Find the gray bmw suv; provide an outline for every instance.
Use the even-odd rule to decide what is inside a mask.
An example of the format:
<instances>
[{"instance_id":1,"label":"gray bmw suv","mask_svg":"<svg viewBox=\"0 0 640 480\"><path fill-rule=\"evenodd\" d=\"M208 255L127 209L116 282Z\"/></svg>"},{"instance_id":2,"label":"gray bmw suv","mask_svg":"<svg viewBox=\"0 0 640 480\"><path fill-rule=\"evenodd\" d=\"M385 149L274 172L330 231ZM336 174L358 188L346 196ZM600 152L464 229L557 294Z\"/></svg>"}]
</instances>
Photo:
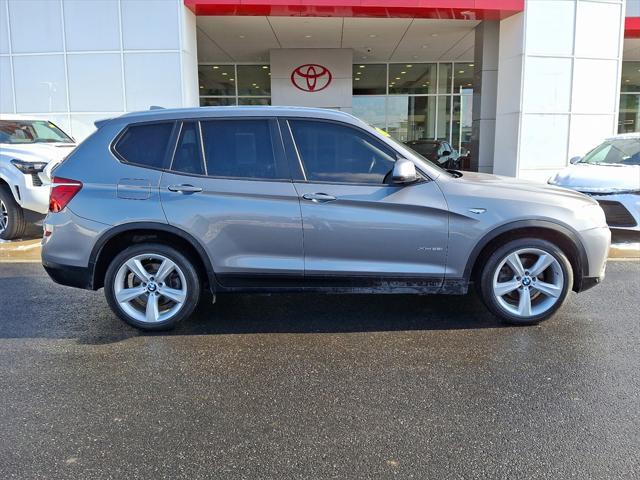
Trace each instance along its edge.
<instances>
[{"instance_id":1,"label":"gray bmw suv","mask_svg":"<svg viewBox=\"0 0 640 480\"><path fill-rule=\"evenodd\" d=\"M49 214L45 220L42 259L49 276L61 284L95 290L104 287L108 304L121 319L141 329L166 329L192 315L202 293L279 292L465 294L473 282L488 309L506 322L528 325L547 319L560 307L570 290L580 292L602 281L611 237L602 210L593 199L569 190L485 174L442 170L406 146L348 114L330 110L276 107L224 107L147 111L98 122L98 130L82 143L54 172Z\"/></svg>"}]
</instances>

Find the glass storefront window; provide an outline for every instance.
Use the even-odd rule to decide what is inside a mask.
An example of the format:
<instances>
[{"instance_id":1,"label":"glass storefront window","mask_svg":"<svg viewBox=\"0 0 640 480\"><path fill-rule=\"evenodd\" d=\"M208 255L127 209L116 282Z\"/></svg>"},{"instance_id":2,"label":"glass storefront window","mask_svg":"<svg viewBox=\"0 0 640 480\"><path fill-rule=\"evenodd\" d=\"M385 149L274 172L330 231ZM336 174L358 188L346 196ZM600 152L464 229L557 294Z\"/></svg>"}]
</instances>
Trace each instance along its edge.
<instances>
[{"instance_id":1,"label":"glass storefront window","mask_svg":"<svg viewBox=\"0 0 640 480\"><path fill-rule=\"evenodd\" d=\"M451 94L452 76L453 71L452 68L452 64L448 63L438 63L438 94Z\"/></svg>"},{"instance_id":2,"label":"glass storefront window","mask_svg":"<svg viewBox=\"0 0 640 480\"><path fill-rule=\"evenodd\" d=\"M474 63L454 63L454 78L453 93L457 93L464 94L473 92L474 72Z\"/></svg>"},{"instance_id":3,"label":"glass storefront window","mask_svg":"<svg viewBox=\"0 0 640 480\"><path fill-rule=\"evenodd\" d=\"M402 64L389 64L389 94L435 94L437 83L437 64L411 64L404 63Z\"/></svg>"},{"instance_id":4,"label":"glass storefront window","mask_svg":"<svg viewBox=\"0 0 640 480\"><path fill-rule=\"evenodd\" d=\"M622 71L621 92L640 92L640 62L628 61L622 61Z\"/></svg>"},{"instance_id":5,"label":"glass storefront window","mask_svg":"<svg viewBox=\"0 0 640 480\"><path fill-rule=\"evenodd\" d=\"M355 96L352 100L352 113L366 122L375 127L383 129L386 129L386 96Z\"/></svg>"},{"instance_id":6,"label":"glass storefront window","mask_svg":"<svg viewBox=\"0 0 640 480\"><path fill-rule=\"evenodd\" d=\"M238 100L238 105L271 105L271 100L270 98L250 97L239 97Z\"/></svg>"},{"instance_id":7,"label":"glass storefront window","mask_svg":"<svg viewBox=\"0 0 640 480\"><path fill-rule=\"evenodd\" d=\"M223 106L236 105L236 97L200 97L200 106Z\"/></svg>"},{"instance_id":8,"label":"glass storefront window","mask_svg":"<svg viewBox=\"0 0 640 480\"><path fill-rule=\"evenodd\" d=\"M225 95L236 96L235 75L235 69L233 65L200 65L198 69L199 87L200 95L222 96Z\"/></svg>"},{"instance_id":9,"label":"glass storefront window","mask_svg":"<svg viewBox=\"0 0 640 480\"><path fill-rule=\"evenodd\" d=\"M450 139L451 115L451 96L438 96L436 131L434 138L448 140Z\"/></svg>"},{"instance_id":10,"label":"glass storefront window","mask_svg":"<svg viewBox=\"0 0 640 480\"><path fill-rule=\"evenodd\" d=\"M237 68L238 96L269 96L271 82L269 65L238 65Z\"/></svg>"},{"instance_id":11,"label":"glass storefront window","mask_svg":"<svg viewBox=\"0 0 640 480\"><path fill-rule=\"evenodd\" d=\"M387 68L387 64L357 64L353 66L353 95L382 95L386 94Z\"/></svg>"},{"instance_id":12,"label":"glass storefront window","mask_svg":"<svg viewBox=\"0 0 640 480\"><path fill-rule=\"evenodd\" d=\"M640 131L640 94L628 94L624 93L620 95L619 117L618 122L618 133L628 133Z\"/></svg>"},{"instance_id":13,"label":"glass storefront window","mask_svg":"<svg viewBox=\"0 0 640 480\"><path fill-rule=\"evenodd\" d=\"M388 122L387 131L395 138L403 142L422 139L433 139L435 134L436 108L437 97L425 96L396 96L387 98L387 118Z\"/></svg>"}]
</instances>

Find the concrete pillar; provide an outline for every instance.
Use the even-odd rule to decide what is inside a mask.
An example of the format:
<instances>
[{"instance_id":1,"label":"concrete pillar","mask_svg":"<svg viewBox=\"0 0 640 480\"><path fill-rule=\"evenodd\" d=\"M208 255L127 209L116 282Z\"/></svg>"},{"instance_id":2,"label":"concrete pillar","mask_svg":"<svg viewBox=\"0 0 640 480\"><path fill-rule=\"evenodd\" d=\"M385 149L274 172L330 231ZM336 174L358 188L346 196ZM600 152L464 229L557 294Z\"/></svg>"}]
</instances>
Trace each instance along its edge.
<instances>
[{"instance_id":1,"label":"concrete pillar","mask_svg":"<svg viewBox=\"0 0 640 480\"><path fill-rule=\"evenodd\" d=\"M567 165L569 157L583 154L601 142L603 138L616 132L623 44L625 1L621 0L526 0L525 11L500 21L498 81L494 166L494 173L544 181L555 171Z\"/></svg>"},{"instance_id":2,"label":"concrete pillar","mask_svg":"<svg viewBox=\"0 0 640 480\"><path fill-rule=\"evenodd\" d=\"M489 173L493 172L493 168L496 116L497 79L498 73L499 33L499 21L483 21L475 28L474 71L473 117L472 130L472 170Z\"/></svg>"}]
</instances>

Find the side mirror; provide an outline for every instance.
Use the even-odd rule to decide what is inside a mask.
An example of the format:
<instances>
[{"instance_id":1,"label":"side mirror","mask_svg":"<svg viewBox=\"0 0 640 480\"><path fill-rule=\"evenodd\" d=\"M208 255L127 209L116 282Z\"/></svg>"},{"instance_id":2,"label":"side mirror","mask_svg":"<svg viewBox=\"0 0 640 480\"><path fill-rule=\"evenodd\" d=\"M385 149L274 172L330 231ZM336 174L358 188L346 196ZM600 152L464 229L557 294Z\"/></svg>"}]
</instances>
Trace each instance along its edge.
<instances>
[{"instance_id":1,"label":"side mirror","mask_svg":"<svg viewBox=\"0 0 640 480\"><path fill-rule=\"evenodd\" d=\"M392 174L392 179L394 183L399 184L405 184L415 182L418 178L417 172L414 163L409 160L400 158L395 162Z\"/></svg>"},{"instance_id":2,"label":"side mirror","mask_svg":"<svg viewBox=\"0 0 640 480\"><path fill-rule=\"evenodd\" d=\"M572 157L569 161L570 164L576 164L580 161L582 157L578 156L574 156L576 157Z\"/></svg>"}]
</instances>

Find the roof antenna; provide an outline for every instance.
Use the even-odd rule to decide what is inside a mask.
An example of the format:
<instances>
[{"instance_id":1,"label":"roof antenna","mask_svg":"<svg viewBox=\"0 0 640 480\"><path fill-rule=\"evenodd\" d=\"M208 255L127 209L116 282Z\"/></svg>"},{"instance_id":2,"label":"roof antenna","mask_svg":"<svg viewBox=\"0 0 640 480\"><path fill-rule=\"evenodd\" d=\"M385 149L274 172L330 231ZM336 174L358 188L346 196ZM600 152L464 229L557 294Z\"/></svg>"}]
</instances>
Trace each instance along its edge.
<instances>
[{"instance_id":1,"label":"roof antenna","mask_svg":"<svg viewBox=\"0 0 640 480\"><path fill-rule=\"evenodd\" d=\"M155 110L164 109L164 107L155 105L151 105L149 108L149 110Z\"/></svg>"}]
</instances>

